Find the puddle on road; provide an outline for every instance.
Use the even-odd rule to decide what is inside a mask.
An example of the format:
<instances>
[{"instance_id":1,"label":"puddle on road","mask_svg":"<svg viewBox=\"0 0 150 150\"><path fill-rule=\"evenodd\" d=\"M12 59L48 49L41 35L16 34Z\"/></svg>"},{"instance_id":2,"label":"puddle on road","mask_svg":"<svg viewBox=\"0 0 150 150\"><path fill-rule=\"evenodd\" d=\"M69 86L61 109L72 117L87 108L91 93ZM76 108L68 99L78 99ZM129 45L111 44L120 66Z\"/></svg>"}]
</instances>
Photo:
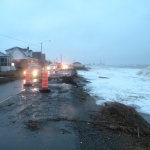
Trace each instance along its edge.
<instances>
[{"instance_id":1,"label":"puddle on road","mask_svg":"<svg viewBox=\"0 0 150 150\"><path fill-rule=\"evenodd\" d=\"M15 95L20 92L24 90L25 90L25 91L29 89L32 92L37 92L39 91L39 87L35 86L37 87L32 86L28 87L24 87L25 80L23 79L24 80L19 80L11 82L1 85L0 86L0 101L2 101L14 95ZM64 83L49 83L49 88L51 89L55 89L53 90L58 89L62 91L62 92L69 91L67 90L71 89L72 85ZM38 83L39 80L38 79L35 79L31 80L31 83ZM57 90L52 96L53 97L57 96L58 92L57 94Z\"/></svg>"},{"instance_id":2,"label":"puddle on road","mask_svg":"<svg viewBox=\"0 0 150 150\"><path fill-rule=\"evenodd\" d=\"M38 79L33 79L32 81L33 83L38 81Z\"/></svg>"},{"instance_id":3,"label":"puddle on road","mask_svg":"<svg viewBox=\"0 0 150 150\"><path fill-rule=\"evenodd\" d=\"M72 86L70 84L62 83L53 83L51 84L50 82L49 87L51 87L60 88L68 90L71 89Z\"/></svg>"},{"instance_id":4,"label":"puddle on road","mask_svg":"<svg viewBox=\"0 0 150 150\"><path fill-rule=\"evenodd\" d=\"M56 97L58 95L58 91L54 92L51 96L52 97Z\"/></svg>"},{"instance_id":5,"label":"puddle on road","mask_svg":"<svg viewBox=\"0 0 150 150\"><path fill-rule=\"evenodd\" d=\"M22 95L21 98L24 100L26 100L26 96Z\"/></svg>"},{"instance_id":6,"label":"puddle on road","mask_svg":"<svg viewBox=\"0 0 150 150\"><path fill-rule=\"evenodd\" d=\"M31 78L30 83L36 83L40 80L38 79L32 79ZM25 84L26 80L25 82L25 78L23 81L23 84Z\"/></svg>"},{"instance_id":7,"label":"puddle on road","mask_svg":"<svg viewBox=\"0 0 150 150\"><path fill-rule=\"evenodd\" d=\"M39 88L32 88L31 90L32 92L36 92L39 91Z\"/></svg>"}]
</instances>

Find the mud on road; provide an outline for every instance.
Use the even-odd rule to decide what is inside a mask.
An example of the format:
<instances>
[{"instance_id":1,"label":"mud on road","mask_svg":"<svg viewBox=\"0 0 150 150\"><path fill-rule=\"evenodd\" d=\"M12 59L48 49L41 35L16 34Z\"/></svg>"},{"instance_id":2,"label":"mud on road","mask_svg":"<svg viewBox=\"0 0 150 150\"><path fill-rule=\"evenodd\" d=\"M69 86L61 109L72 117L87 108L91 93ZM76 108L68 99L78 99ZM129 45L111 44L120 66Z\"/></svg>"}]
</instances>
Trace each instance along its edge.
<instances>
[{"instance_id":1,"label":"mud on road","mask_svg":"<svg viewBox=\"0 0 150 150\"><path fill-rule=\"evenodd\" d=\"M100 107L96 105L94 98L90 96L84 87L87 81L83 78L78 76L74 78L74 84L69 84L63 83L56 81L50 81L49 83L50 93L40 93L39 89L41 85L40 81L36 83L30 87L23 87L26 89L24 91L14 96L8 100L0 104L0 139L1 150L5 149L9 150L14 149L33 149L40 150L42 149L47 150L51 149L56 150L60 149L61 150L107 150L134 149L133 141L127 140L131 142L123 148L121 144L125 142L124 138L124 134L120 132L108 130L99 130L93 126L94 118L93 118L95 113L99 112ZM127 135L130 139L131 136Z\"/></svg>"}]
</instances>

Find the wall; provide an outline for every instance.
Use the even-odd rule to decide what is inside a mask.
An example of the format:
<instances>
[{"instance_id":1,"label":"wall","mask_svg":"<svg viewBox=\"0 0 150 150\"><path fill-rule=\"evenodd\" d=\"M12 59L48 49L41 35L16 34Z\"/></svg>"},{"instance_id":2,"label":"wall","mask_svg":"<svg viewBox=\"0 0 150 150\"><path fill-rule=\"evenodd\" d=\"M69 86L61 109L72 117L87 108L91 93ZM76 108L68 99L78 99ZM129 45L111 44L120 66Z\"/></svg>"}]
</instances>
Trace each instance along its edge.
<instances>
[{"instance_id":1,"label":"wall","mask_svg":"<svg viewBox=\"0 0 150 150\"><path fill-rule=\"evenodd\" d=\"M27 57L17 48L16 47L13 51L12 55L13 57L13 59L27 59Z\"/></svg>"},{"instance_id":2,"label":"wall","mask_svg":"<svg viewBox=\"0 0 150 150\"><path fill-rule=\"evenodd\" d=\"M5 71L16 70L16 68L12 66L1 66L1 71Z\"/></svg>"}]
</instances>

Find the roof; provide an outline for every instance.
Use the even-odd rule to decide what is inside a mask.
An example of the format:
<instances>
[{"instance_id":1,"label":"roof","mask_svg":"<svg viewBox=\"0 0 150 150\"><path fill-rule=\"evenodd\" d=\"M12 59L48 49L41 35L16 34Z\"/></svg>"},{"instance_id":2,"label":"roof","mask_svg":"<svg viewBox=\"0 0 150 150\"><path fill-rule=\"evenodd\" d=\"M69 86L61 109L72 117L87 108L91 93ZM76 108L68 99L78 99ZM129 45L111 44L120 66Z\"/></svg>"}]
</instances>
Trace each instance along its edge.
<instances>
[{"instance_id":1,"label":"roof","mask_svg":"<svg viewBox=\"0 0 150 150\"><path fill-rule=\"evenodd\" d=\"M8 56L2 52L0 52L0 55L3 54L1 55Z\"/></svg>"},{"instance_id":2,"label":"roof","mask_svg":"<svg viewBox=\"0 0 150 150\"><path fill-rule=\"evenodd\" d=\"M2 52L0 52L0 58L1 56L8 57L7 55Z\"/></svg>"},{"instance_id":3,"label":"roof","mask_svg":"<svg viewBox=\"0 0 150 150\"><path fill-rule=\"evenodd\" d=\"M9 51L15 49L13 48L23 49L21 48L16 46L14 47L6 50L4 51Z\"/></svg>"},{"instance_id":4,"label":"roof","mask_svg":"<svg viewBox=\"0 0 150 150\"><path fill-rule=\"evenodd\" d=\"M25 52L29 49L28 48L24 49L26 48L21 48L16 46L16 47L11 48L7 50L4 51L10 51L16 48L20 50L26 57L30 57L32 56L28 56L23 52ZM32 50L29 50L30 53Z\"/></svg>"}]
</instances>

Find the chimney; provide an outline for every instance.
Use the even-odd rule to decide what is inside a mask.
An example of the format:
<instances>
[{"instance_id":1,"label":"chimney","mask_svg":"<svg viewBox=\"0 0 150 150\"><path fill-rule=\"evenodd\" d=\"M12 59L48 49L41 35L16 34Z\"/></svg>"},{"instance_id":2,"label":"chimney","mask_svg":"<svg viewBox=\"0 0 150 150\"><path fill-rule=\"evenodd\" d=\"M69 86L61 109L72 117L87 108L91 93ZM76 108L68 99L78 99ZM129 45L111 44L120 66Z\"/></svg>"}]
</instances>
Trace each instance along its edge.
<instances>
[{"instance_id":1,"label":"chimney","mask_svg":"<svg viewBox=\"0 0 150 150\"><path fill-rule=\"evenodd\" d=\"M29 51L29 47L27 47L27 56L30 56Z\"/></svg>"}]
</instances>

